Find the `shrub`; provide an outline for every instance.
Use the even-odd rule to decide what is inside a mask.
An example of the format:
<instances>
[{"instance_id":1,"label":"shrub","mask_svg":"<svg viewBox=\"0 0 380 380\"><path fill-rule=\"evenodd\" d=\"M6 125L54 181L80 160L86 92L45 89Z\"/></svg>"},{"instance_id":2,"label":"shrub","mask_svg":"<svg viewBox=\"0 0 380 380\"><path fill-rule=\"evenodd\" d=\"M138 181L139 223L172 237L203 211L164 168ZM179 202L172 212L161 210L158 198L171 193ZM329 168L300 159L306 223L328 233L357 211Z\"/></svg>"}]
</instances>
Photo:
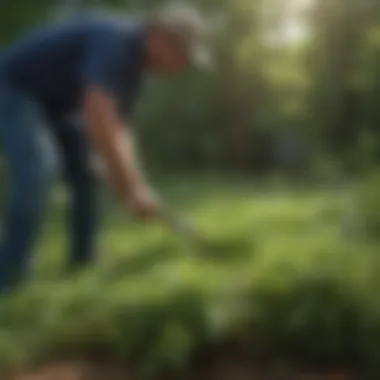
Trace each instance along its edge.
<instances>
[{"instance_id":1,"label":"shrub","mask_svg":"<svg viewBox=\"0 0 380 380\"><path fill-rule=\"evenodd\" d=\"M229 271L227 267L198 262L168 263L140 277L117 278L112 282L109 276L100 276L99 271L90 271L82 277L46 286L37 284L5 302L0 310L0 342L5 360L47 361L56 358L115 358L138 366L146 376L154 374L163 368L184 371L193 352L207 345L228 340L247 344L252 351L271 358L308 363L361 363L366 359L366 365L375 364L378 358L373 353L379 350L380 311L376 293L371 282L376 275L369 273L359 281L354 282L352 276L358 268L358 258L337 247L336 251L320 253L313 251L301 253L309 256L309 266L294 260L295 254L259 261L254 258ZM362 254L360 261L363 265L370 260L370 255ZM335 261L317 259L328 255L335 256ZM338 264L346 256L345 268Z\"/></svg>"}]
</instances>

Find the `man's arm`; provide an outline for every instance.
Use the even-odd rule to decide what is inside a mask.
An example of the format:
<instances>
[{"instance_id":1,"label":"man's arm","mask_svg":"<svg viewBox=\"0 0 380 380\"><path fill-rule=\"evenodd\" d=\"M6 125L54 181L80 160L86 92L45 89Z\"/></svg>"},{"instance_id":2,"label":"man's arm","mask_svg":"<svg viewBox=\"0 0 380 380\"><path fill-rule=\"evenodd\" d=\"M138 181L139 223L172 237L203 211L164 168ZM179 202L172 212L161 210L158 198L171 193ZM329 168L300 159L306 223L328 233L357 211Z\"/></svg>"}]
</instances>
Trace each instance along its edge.
<instances>
[{"instance_id":1,"label":"man's arm","mask_svg":"<svg viewBox=\"0 0 380 380\"><path fill-rule=\"evenodd\" d=\"M140 170L135 155L131 131L125 133L119 113L120 92L125 68L133 62L133 53L126 50L125 36L118 28L114 28L108 25L89 36L85 50L81 70L82 94L82 111L85 124L86 133L93 146L103 159L111 186L116 190L123 203L127 203L132 212L140 216L154 216L156 212L156 203L147 186Z\"/></svg>"},{"instance_id":2,"label":"man's arm","mask_svg":"<svg viewBox=\"0 0 380 380\"><path fill-rule=\"evenodd\" d=\"M112 98L101 90L92 85L85 89L83 103L83 113L85 124L86 133L96 150L103 158L106 168L111 186L115 189L123 202L128 202L133 211L141 215L148 216L155 212L155 203L150 194L136 156L132 133L129 129L125 130L117 113L115 103Z\"/></svg>"}]
</instances>

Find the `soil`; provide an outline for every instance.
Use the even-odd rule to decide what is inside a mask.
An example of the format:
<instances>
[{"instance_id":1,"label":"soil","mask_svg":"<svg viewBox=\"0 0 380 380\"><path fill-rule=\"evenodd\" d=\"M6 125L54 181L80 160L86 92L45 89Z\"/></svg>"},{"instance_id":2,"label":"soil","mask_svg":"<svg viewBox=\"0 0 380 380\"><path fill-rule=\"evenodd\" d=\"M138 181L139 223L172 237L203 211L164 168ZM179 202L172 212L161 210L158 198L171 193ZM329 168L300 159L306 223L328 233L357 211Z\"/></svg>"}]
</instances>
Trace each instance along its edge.
<instances>
[{"instance_id":1,"label":"soil","mask_svg":"<svg viewBox=\"0 0 380 380\"><path fill-rule=\"evenodd\" d=\"M101 365L83 362L66 362L61 363L53 363L27 373L16 374L0 377L0 380L134 380L135 377L125 368L115 365ZM232 362L225 361L213 369L203 373L198 372L196 375L189 376L188 380L355 380L356 378L348 372L340 370L316 373L303 371L296 371L286 374L264 369L256 369L251 366L236 366ZM175 380L176 378L168 375L156 380Z\"/></svg>"}]
</instances>

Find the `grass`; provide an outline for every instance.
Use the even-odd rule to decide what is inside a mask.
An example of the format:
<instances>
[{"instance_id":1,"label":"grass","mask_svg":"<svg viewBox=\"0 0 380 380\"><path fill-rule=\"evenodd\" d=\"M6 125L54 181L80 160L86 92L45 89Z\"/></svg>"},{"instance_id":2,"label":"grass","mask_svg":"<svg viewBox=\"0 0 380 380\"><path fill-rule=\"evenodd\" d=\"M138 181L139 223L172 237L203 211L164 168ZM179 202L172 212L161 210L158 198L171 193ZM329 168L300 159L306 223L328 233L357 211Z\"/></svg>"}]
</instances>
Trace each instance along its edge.
<instances>
[{"instance_id":1,"label":"grass","mask_svg":"<svg viewBox=\"0 0 380 380\"><path fill-rule=\"evenodd\" d=\"M159 186L160 192L171 208L193 220L197 228L212 239L219 240L250 238L256 251L275 251L288 248L293 244L298 248L305 244L317 246L341 242L341 214L346 201L346 195L310 191L301 193L293 193L282 190L278 193L272 189L258 191L255 183L234 184L229 181L200 181L178 180L174 182L168 181L163 185ZM130 256L147 250L151 252L167 245L181 243L179 239L163 226L156 222L142 224L134 221L120 209L116 201L107 201L105 208L104 229L102 235L102 261L110 262ZM58 198L58 204L49 217L38 252L38 266L41 275L48 272L48 268L59 267L66 250L65 221L65 201Z\"/></svg>"},{"instance_id":2,"label":"grass","mask_svg":"<svg viewBox=\"0 0 380 380\"><path fill-rule=\"evenodd\" d=\"M377 298L377 257L373 252L377 248L360 241L348 243L344 238L342 222L349 195L343 192L263 188L254 183L204 179L188 181L178 180L158 184L161 193L177 211L191 217L201 231L211 238L230 247L230 251L219 258L197 258L193 247L158 223L139 224L124 215L113 201L107 201L101 254L97 263L78 276L64 277L61 272L65 258L64 203L58 199L48 219L35 262L32 280L23 290L3 302L0 308L0 359L4 363L26 364L69 355L79 357L96 352L140 364L145 376L156 373L160 368L184 369L188 364L192 352L205 345L229 339L248 343L251 352L277 359L310 362L344 362L372 364L377 362L380 308Z\"/></svg>"}]
</instances>

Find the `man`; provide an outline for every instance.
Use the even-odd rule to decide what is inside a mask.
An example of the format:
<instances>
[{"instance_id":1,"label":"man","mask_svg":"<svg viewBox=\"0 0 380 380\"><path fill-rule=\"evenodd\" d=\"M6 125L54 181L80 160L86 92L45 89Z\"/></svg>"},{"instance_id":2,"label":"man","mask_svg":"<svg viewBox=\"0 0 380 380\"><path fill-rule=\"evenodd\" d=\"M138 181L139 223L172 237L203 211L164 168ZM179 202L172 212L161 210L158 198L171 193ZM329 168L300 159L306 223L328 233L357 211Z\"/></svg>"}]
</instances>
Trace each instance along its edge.
<instances>
[{"instance_id":1,"label":"man","mask_svg":"<svg viewBox=\"0 0 380 380\"><path fill-rule=\"evenodd\" d=\"M71 192L70 226L72 236L70 267L77 268L88 262L94 255L97 228L96 217L97 202L95 180L91 159L93 150L100 156L105 166L109 183L115 190L124 208L143 218L155 217L158 211L158 204L140 169L135 155L132 130L127 121L144 71L159 74L170 74L186 67L193 59L206 63L206 53L200 44L203 31L202 20L194 10L183 8L174 8L160 13L146 22L118 20L108 16L93 16L59 25L44 27L16 44L6 52L0 65L0 136L12 177L12 187L3 225L3 233L0 249L0 290L5 290L23 277L37 235L54 168L51 152L45 145L45 127L53 134L63 160L67 183ZM78 112L83 125L77 125L72 117Z\"/></svg>"}]
</instances>

